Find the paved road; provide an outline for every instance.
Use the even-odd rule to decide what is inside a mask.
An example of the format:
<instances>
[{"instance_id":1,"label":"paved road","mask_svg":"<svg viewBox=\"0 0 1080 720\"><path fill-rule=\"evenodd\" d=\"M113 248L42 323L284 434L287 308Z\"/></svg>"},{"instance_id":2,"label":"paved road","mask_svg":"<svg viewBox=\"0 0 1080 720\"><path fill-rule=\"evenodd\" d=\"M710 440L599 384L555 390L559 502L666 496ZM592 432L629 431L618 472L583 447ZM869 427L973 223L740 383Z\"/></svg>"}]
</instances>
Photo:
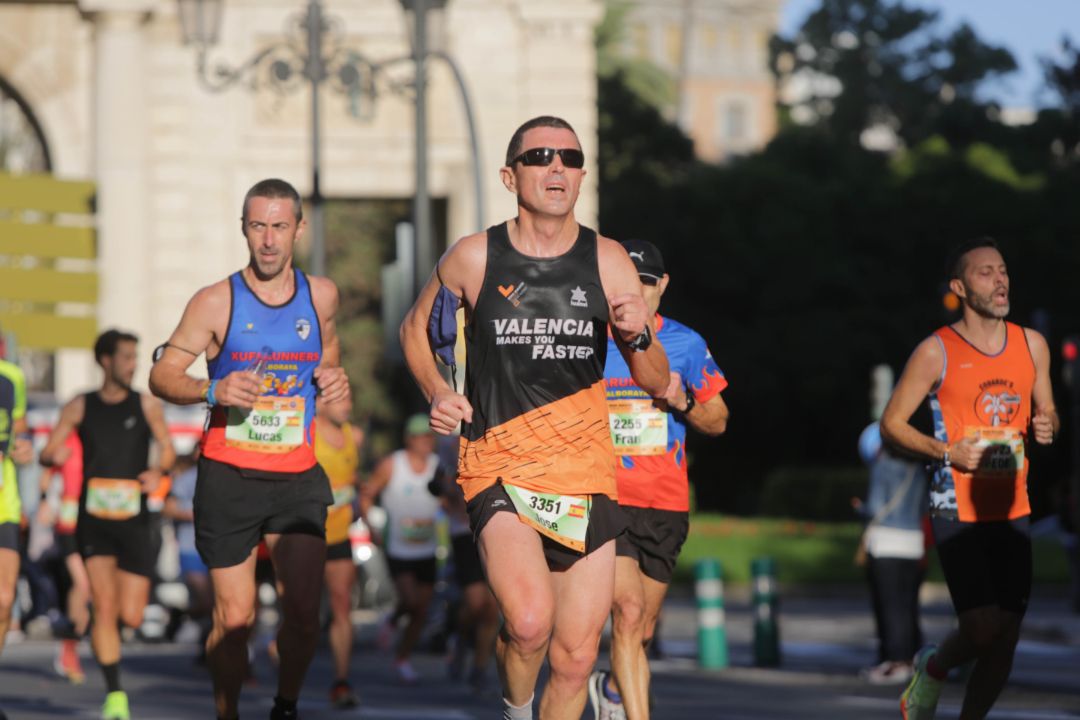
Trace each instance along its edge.
<instances>
[{"instance_id":1,"label":"paved road","mask_svg":"<svg viewBox=\"0 0 1080 720\"><path fill-rule=\"evenodd\" d=\"M872 626L864 601L856 596L789 599L782 605L783 668L774 670L752 668L750 609L744 602L728 602L728 631L733 667L716 673L697 670L693 658L693 603L676 597L665 606L664 636L667 659L653 663L657 720L701 718L730 720L808 718L812 720L897 720L897 688L871 687L857 679L857 669L874 661ZM364 705L355 712L330 710L325 694L331 673L327 650L321 647L300 704L306 720L361 718L368 720L478 720L499 717L497 695L477 698L464 686L446 681L441 658L431 655L418 656L416 664L426 680L414 688L397 685L389 669L389 658L371 647L372 623L360 623L354 675ZM1036 598L1019 652L1014 677L990 720L1063 720L1080 718L1080 621L1066 612L1062 600ZM51 668L53 644L41 641L26 641L10 645L0 660L0 705L12 720L54 720L58 718L94 718L103 695L102 680L87 657L88 683L77 688L56 677ZM136 720L166 720L213 717L206 673L191 662L196 648L190 644L130 644L125 645L124 678ZM241 714L245 719L266 717L272 700L274 670L262 652L256 660L256 683L245 688ZM951 624L947 606L933 602L923 615L928 638L939 638ZM958 716L961 687L955 683L947 688L938 718L948 720Z\"/></svg>"}]
</instances>

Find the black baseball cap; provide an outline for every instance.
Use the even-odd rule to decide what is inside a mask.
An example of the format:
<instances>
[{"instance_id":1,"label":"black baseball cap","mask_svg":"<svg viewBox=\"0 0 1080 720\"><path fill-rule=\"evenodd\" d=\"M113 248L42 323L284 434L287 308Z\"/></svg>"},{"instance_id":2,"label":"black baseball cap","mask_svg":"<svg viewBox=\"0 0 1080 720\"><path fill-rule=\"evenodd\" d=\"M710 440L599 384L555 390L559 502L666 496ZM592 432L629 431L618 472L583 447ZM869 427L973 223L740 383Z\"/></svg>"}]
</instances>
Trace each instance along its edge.
<instances>
[{"instance_id":1,"label":"black baseball cap","mask_svg":"<svg viewBox=\"0 0 1080 720\"><path fill-rule=\"evenodd\" d=\"M649 241L636 239L632 239L622 242L622 246L629 254L637 269L639 275L645 284L656 285L665 273L663 258L657 247Z\"/></svg>"}]
</instances>

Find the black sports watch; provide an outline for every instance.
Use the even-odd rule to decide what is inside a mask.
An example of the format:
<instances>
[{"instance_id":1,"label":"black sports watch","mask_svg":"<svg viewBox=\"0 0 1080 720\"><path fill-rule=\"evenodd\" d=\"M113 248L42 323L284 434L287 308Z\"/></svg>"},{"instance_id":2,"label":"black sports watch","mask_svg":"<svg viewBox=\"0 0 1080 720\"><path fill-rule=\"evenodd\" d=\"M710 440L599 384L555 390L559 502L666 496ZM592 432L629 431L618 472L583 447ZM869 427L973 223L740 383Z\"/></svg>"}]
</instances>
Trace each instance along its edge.
<instances>
[{"instance_id":1,"label":"black sports watch","mask_svg":"<svg viewBox=\"0 0 1080 720\"><path fill-rule=\"evenodd\" d=\"M679 412L684 416L690 413L690 412L696 405L696 401L695 397L688 387L686 390L686 407Z\"/></svg>"},{"instance_id":2,"label":"black sports watch","mask_svg":"<svg viewBox=\"0 0 1080 720\"><path fill-rule=\"evenodd\" d=\"M628 347L635 352L642 352L648 349L651 345L653 339L650 327L647 323L642 331L639 335L626 343Z\"/></svg>"}]
</instances>

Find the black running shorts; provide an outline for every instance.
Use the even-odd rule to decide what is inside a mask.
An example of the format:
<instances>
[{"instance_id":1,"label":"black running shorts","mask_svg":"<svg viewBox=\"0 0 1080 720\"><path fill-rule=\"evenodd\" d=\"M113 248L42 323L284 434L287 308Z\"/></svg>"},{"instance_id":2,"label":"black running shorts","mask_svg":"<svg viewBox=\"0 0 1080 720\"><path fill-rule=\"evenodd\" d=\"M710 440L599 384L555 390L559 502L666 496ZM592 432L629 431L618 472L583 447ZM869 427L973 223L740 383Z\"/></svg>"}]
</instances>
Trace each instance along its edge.
<instances>
[{"instance_id":1,"label":"black running shorts","mask_svg":"<svg viewBox=\"0 0 1080 720\"><path fill-rule=\"evenodd\" d=\"M652 579L670 585L679 553L688 535L689 523L689 513L684 511L674 511L628 506L620 506L628 520L627 531L617 538L616 555L636 560L643 574Z\"/></svg>"},{"instance_id":2,"label":"black running shorts","mask_svg":"<svg viewBox=\"0 0 1080 720\"><path fill-rule=\"evenodd\" d=\"M958 614L979 607L993 606L1023 615L1026 610L1032 587L1032 548L1030 536L1030 518L1026 516L1009 521L983 522L963 522L934 518L932 524L938 555L955 609Z\"/></svg>"},{"instance_id":3,"label":"black running shorts","mask_svg":"<svg viewBox=\"0 0 1080 720\"><path fill-rule=\"evenodd\" d=\"M437 564L435 556L416 559L404 559L387 556L387 564L390 575L395 579L400 576L409 574L413 575L418 583L422 584L431 585L435 584L437 573Z\"/></svg>"},{"instance_id":4,"label":"black running shorts","mask_svg":"<svg viewBox=\"0 0 1080 720\"><path fill-rule=\"evenodd\" d=\"M127 520L105 520L82 512L77 520L76 536L80 554L85 559L97 556L114 556L120 570L145 577L153 577L157 558L154 550L160 546L153 541L149 514L145 512Z\"/></svg>"},{"instance_id":5,"label":"black running shorts","mask_svg":"<svg viewBox=\"0 0 1080 720\"><path fill-rule=\"evenodd\" d=\"M13 522L0 523L0 549L7 549L15 552L19 552L20 538L20 527L19 523Z\"/></svg>"},{"instance_id":6,"label":"black running shorts","mask_svg":"<svg viewBox=\"0 0 1080 720\"><path fill-rule=\"evenodd\" d=\"M236 566L245 561L264 536L270 534L305 534L325 539L326 508L334 502L328 477L319 464L301 473L273 479L247 476L236 467L203 457L199 459L197 483L193 502L196 548L209 569Z\"/></svg>"},{"instance_id":7,"label":"black running shorts","mask_svg":"<svg viewBox=\"0 0 1080 720\"><path fill-rule=\"evenodd\" d=\"M598 494L592 496L589 524L585 539L586 553L579 553L539 533L548 564L552 567L569 567L584 556L598 549L624 532L627 525L626 519L619 505L605 495ZM493 516L499 512L517 513L502 484L496 484L477 495L467 503L467 509L474 538L478 545L481 532Z\"/></svg>"},{"instance_id":8,"label":"black running shorts","mask_svg":"<svg viewBox=\"0 0 1080 720\"><path fill-rule=\"evenodd\" d=\"M352 560L352 550L350 541L347 538L346 540L336 543L327 546L326 557L326 561L343 560Z\"/></svg>"},{"instance_id":9,"label":"black running shorts","mask_svg":"<svg viewBox=\"0 0 1080 720\"><path fill-rule=\"evenodd\" d=\"M466 533L452 536L451 540L455 577L459 587L463 588L478 582L484 582L485 578L479 557L476 545L471 534Z\"/></svg>"}]
</instances>

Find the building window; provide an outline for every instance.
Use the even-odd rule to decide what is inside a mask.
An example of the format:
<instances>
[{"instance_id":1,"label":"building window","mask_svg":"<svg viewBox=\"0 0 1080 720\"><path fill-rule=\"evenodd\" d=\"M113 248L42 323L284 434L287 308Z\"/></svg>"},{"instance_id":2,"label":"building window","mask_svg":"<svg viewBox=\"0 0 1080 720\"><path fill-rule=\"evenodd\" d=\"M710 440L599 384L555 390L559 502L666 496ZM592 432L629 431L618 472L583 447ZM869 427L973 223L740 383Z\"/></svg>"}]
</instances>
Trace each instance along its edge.
<instances>
[{"instance_id":1,"label":"building window","mask_svg":"<svg viewBox=\"0 0 1080 720\"><path fill-rule=\"evenodd\" d=\"M21 97L0 77L0 172L27 173L40 173L49 171L50 162L43 135L40 126Z\"/></svg>"},{"instance_id":2,"label":"building window","mask_svg":"<svg viewBox=\"0 0 1080 720\"><path fill-rule=\"evenodd\" d=\"M749 133L748 109L743 101L734 100L724 103L722 117L722 137L723 145L731 149L737 149L743 146L748 139Z\"/></svg>"},{"instance_id":3,"label":"building window","mask_svg":"<svg viewBox=\"0 0 1080 720\"><path fill-rule=\"evenodd\" d=\"M673 24L669 24L665 30L665 59L669 66L673 68L677 68L681 67L683 58L683 36L681 28L677 25Z\"/></svg>"},{"instance_id":4,"label":"building window","mask_svg":"<svg viewBox=\"0 0 1080 720\"><path fill-rule=\"evenodd\" d=\"M635 56L642 59L650 59L651 57L649 38L649 26L645 23L636 23L632 29L632 35L633 51Z\"/></svg>"}]
</instances>

